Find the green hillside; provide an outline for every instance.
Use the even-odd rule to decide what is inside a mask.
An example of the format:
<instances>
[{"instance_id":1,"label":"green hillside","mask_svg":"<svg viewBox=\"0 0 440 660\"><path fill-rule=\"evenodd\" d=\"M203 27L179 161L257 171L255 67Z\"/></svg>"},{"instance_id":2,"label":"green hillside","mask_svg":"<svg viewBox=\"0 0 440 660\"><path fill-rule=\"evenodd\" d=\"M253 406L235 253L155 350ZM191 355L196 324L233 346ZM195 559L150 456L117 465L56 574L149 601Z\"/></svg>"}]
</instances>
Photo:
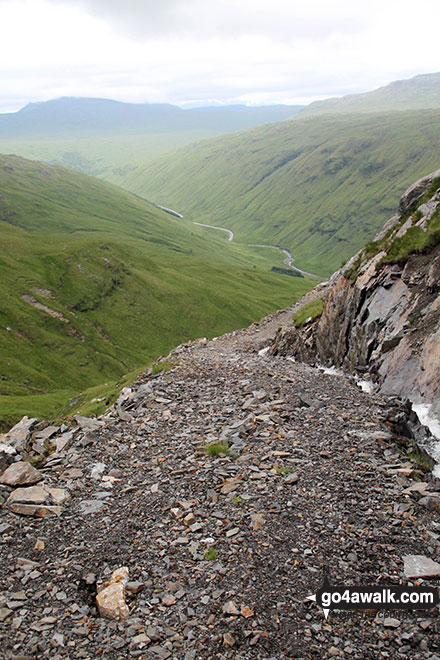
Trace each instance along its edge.
<instances>
[{"instance_id":1,"label":"green hillside","mask_svg":"<svg viewBox=\"0 0 440 660\"><path fill-rule=\"evenodd\" d=\"M122 185L158 203L176 208L189 218L234 230L236 239L244 243L269 243L290 249L299 267L324 275L330 275L341 263L364 245L393 213L400 195L414 180L438 167L440 148L440 111L428 111L300 118L197 143L158 158L147 167L125 177Z\"/></svg>"},{"instance_id":2,"label":"green hillside","mask_svg":"<svg viewBox=\"0 0 440 660\"><path fill-rule=\"evenodd\" d=\"M241 105L188 109L184 109L168 104L142 104L124 103L106 99L74 98L67 97L39 103L31 103L15 113L0 114L0 152L20 155L27 158L58 164L119 184L122 178L147 163L152 156L189 144L199 139L211 137L290 118L300 110L303 106L260 106L250 107Z\"/></svg>"},{"instance_id":3,"label":"green hillside","mask_svg":"<svg viewBox=\"0 0 440 660\"><path fill-rule=\"evenodd\" d=\"M201 336L212 336L245 325L278 308L288 305L313 285L312 281L270 273L271 265L281 265L282 258L267 251L239 247L213 232L176 218L152 206L143 200L112 185L66 169L29 161L14 156L0 156L0 226L2 242L0 265L0 421L5 426L24 414L50 417L74 409L64 404L87 389L90 395L80 398L81 403L97 397L102 408L116 382L126 382L127 373L140 369L181 342Z\"/></svg>"},{"instance_id":4,"label":"green hillside","mask_svg":"<svg viewBox=\"0 0 440 660\"><path fill-rule=\"evenodd\" d=\"M347 95L341 98L333 98L312 103L301 111L300 116L314 116L332 113L344 113L400 111L423 109L440 109L440 73L418 75L411 79L395 81L388 85L367 93Z\"/></svg>"}]
</instances>

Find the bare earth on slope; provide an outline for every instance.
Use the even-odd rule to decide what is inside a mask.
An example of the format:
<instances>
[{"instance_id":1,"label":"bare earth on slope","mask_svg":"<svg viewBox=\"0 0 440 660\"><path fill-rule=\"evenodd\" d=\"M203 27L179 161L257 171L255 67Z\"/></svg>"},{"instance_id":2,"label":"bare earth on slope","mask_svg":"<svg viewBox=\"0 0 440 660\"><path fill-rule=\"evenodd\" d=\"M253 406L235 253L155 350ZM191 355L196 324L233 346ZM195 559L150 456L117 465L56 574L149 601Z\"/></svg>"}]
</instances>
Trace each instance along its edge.
<instances>
[{"instance_id":1,"label":"bare earth on slope","mask_svg":"<svg viewBox=\"0 0 440 660\"><path fill-rule=\"evenodd\" d=\"M154 379L145 374L111 414L75 432L70 444L45 466L40 486L68 488L72 498L63 504L61 517L19 517L2 505L3 520L0 629L4 658L70 659L219 659L427 658L437 658L439 624L438 609L418 613L332 612L326 621L321 609L305 598L321 586L325 567L332 583L358 585L405 584L403 556L418 553L439 561L440 514L417 503L420 491L404 491L421 477L417 465L398 453L389 433L389 400L360 392L353 382L279 357L258 356L258 350L293 313L289 309L243 331L210 342L200 341L177 348L168 358L178 366ZM130 571L127 589L128 619L113 622L99 617L95 606L96 584L107 580L114 570L124 566ZM1 487L4 497L14 491L11 487ZM222 452L206 448L221 443Z\"/></svg>"}]
</instances>

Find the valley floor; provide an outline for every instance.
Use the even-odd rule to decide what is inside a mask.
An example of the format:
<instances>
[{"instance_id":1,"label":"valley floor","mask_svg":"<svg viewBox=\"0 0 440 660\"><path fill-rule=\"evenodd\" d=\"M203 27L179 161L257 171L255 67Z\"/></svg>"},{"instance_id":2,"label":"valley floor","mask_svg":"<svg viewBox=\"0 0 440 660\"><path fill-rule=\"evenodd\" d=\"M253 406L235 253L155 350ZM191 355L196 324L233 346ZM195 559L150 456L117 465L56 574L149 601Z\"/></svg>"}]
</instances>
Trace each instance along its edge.
<instances>
[{"instance_id":1,"label":"valley floor","mask_svg":"<svg viewBox=\"0 0 440 660\"><path fill-rule=\"evenodd\" d=\"M322 586L324 568L328 568L331 583L357 585L405 584L403 556L416 553L439 560L440 515L417 504L405 491L413 482L418 465L398 453L389 433L389 400L361 392L353 381L281 358L258 354L280 324L291 318L291 308L246 329L208 342L203 340L179 347L167 358L178 366L152 379L146 373L121 405L90 428L77 429L70 447L43 469L45 484L69 489L71 495L59 517L18 517L2 506L2 515L10 530L2 536L1 610L0 637L6 658L94 659L215 659L432 658L438 658L439 608L418 612L330 612L327 621L320 607L305 598ZM95 577L99 583L120 565L129 567L128 620L117 623L100 618L94 606ZM232 455L206 455L206 444L227 440Z\"/></svg>"}]
</instances>

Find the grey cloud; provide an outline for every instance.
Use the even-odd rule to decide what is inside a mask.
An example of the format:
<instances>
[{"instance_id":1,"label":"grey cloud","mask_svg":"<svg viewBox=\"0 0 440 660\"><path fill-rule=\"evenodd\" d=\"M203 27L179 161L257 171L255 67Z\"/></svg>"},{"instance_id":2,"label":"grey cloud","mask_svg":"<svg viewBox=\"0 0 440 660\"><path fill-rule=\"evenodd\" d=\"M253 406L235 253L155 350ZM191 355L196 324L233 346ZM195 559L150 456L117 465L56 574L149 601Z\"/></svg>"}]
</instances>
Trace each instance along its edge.
<instances>
[{"instance_id":1,"label":"grey cloud","mask_svg":"<svg viewBox=\"0 0 440 660\"><path fill-rule=\"evenodd\" d=\"M332 5L332 10L309 12L296 11L295 4L275 1L271 3L241 3L236 0L225 0L221 2L211 3L204 0L118 0L60 0L65 4L81 7L90 14L106 20L117 30L137 38L157 36L185 36L196 37L201 40L205 37L236 37L240 35L264 35L276 39L289 42L298 39L322 39L331 34L338 33L354 34L363 30L363 24L357 12L350 13L350 5L336 7Z\"/></svg>"}]
</instances>

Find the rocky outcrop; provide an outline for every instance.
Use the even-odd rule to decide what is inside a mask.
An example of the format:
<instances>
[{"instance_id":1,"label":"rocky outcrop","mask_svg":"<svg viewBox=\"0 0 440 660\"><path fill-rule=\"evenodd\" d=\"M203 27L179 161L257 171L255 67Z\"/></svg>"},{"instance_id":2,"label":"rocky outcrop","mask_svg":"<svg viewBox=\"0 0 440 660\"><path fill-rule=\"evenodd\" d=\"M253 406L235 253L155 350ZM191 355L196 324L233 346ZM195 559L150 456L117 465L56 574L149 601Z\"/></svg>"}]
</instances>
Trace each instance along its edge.
<instances>
[{"instance_id":1,"label":"rocky outcrop","mask_svg":"<svg viewBox=\"0 0 440 660\"><path fill-rule=\"evenodd\" d=\"M440 414L440 250L435 223L439 224L440 202L440 169L411 186L401 199L398 214L388 221L373 243L356 255L339 271L334 274L323 297L324 305L322 316L316 321L296 330L293 325L280 329L271 350L273 354L292 355L303 361L341 367L350 372L368 373L378 384L382 392L408 398L415 403L432 403L432 412ZM396 259L391 258L398 240L401 247L406 236L409 245L416 232L430 238L423 249L402 254L402 250Z\"/></svg>"}]
</instances>

